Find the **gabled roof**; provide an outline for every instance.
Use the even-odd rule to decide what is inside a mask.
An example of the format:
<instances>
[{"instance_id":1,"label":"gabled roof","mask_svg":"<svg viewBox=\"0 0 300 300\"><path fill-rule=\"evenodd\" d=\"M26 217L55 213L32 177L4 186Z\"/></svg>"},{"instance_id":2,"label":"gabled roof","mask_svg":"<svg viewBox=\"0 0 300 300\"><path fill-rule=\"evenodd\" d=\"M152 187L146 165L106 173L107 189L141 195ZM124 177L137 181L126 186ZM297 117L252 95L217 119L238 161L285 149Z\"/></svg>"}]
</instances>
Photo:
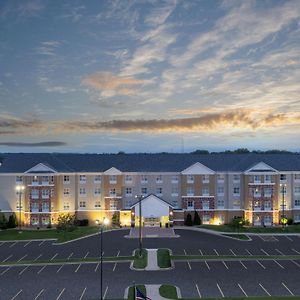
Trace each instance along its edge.
<instances>
[{"instance_id":1,"label":"gabled roof","mask_svg":"<svg viewBox=\"0 0 300 300\"><path fill-rule=\"evenodd\" d=\"M174 208L170 203L159 197L154 194L153 195L152 193L142 198L141 201L142 202L150 198L153 198L163 202L172 208ZM138 205L139 204L139 200L138 200L129 208L132 208Z\"/></svg>"},{"instance_id":2,"label":"gabled roof","mask_svg":"<svg viewBox=\"0 0 300 300\"><path fill-rule=\"evenodd\" d=\"M46 163L40 163L38 164L26 171L24 172L27 173L56 173L56 170L52 167Z\"/></svg>"},{"instance_id":3,"label":"gabled roof","mask_svg":"<svg viewBox=\"0 0 300 300\"><path fill-rule=\"evenodd\" d=\"M189 175L206 174L214 174L215 172L209 168L202 164L198 162L196 162L191 166L182 171L181 173L185 175Z\"/></svg>"},{"instance_id":4,"label":"gabled roof","mask_svg":"<svg viewBox=\"0 0 300 300\"><path fill-rule=\"evenodd\" d=\"M278 171L267 164L263 162L260 162L256 164L244 172L247 174L247 173L262 172L276 172Z\"/></svg>"}]
</instances>

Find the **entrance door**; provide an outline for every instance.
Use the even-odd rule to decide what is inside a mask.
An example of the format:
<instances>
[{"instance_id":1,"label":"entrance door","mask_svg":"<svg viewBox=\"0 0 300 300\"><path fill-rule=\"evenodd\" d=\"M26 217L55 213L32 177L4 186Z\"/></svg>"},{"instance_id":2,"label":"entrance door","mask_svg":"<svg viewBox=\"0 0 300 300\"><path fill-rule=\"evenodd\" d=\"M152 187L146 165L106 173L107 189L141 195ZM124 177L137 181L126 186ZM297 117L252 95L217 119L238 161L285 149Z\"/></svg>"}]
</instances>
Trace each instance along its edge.
<instances>
[{"instance_id":1,"label":"entrance door","mask_svg":"<svg viewBox=\"0 0 300 300\"><path fill-rule=\"evenodd\" d=\"M160 218L150 217L146 218L144 218L144 226L147 227L159 227L160 225Z\"/></svg>"}]
</instances>

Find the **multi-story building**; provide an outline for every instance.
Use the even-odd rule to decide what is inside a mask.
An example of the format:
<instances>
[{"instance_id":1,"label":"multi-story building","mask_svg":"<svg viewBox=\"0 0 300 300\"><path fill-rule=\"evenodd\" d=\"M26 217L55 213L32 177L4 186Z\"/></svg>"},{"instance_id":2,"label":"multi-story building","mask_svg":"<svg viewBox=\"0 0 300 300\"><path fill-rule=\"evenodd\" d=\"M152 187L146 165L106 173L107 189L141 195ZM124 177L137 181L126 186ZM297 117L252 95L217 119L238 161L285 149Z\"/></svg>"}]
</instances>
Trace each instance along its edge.
<instances>
[{"instance_id":1,"label":"multi-story building","mask_svg":"<svg viewBox=\"0 0 300 300\"><path fill-rule=\"evenodd\" d=\"M139 202L141 198L142 214L143 225L183 224L187 214L197 211L203 223L219 224L228 223L236 216L243 216L256 226L279 224L282 217L290 218L300 223L300 154L209 154L205 155L189 154L50 154L27 153L29 154L1 154L2 160L0 167L0 211L8 215L14 212L27 226L45 226L56 222L58 215L62 213L72 213L79 219L89 219L90 224L117 213L123 226L139 225ZM25 190L17 191L16 186L24 185Z\"/></svg>"}]
</instances>

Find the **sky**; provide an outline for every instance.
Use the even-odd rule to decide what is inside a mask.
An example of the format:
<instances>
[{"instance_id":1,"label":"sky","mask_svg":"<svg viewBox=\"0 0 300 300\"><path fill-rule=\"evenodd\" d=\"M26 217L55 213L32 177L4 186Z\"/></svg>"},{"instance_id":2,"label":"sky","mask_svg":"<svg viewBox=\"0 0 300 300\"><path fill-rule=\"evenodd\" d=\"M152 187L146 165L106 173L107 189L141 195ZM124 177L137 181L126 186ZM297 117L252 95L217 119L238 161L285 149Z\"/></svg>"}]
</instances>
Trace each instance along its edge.
<instances>
[{"instance_id":1,"label":"sky","mask_svg":"<svg viewBox=\"0 0 300 300\"><path fill-rule=\"evenodd\" d=\"M61 1L41 0L1 0L0 8L0 152L78 152L82 153L151 152L187 152L199 149L214 151L242 148L253 150L280 149L299 151L300 147L300 1L262 0L256 1L172 0L168 1L144 0Z\"/></svg>"}]
</instances>

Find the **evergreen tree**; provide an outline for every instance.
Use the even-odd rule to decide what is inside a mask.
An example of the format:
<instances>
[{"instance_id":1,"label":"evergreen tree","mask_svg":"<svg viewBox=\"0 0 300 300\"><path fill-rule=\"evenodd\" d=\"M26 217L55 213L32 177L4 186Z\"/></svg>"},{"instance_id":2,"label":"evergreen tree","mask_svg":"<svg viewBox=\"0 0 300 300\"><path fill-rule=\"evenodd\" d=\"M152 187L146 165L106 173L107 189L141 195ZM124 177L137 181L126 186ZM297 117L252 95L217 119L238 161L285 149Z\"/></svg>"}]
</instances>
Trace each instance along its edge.
<instances>
[{"instance_id":1,"label":"evergreen tree","mask_svg":"<svg viewBox=\"0 0 300 300\"><path fill-rule=\"evenodd\" d=\"M201 225L201 220L197 211L195 211L194 216L194 220L193 224L196 225Z\"/></svg>"},{"instance_id":2,"label":"evergreen tree","mask_svg":"<svg viewBox=\"0 0 300 300\"><path fill-rule=\"evenodd\" d=\"M9 216L9 219L7 224L7 228L16 228L17 224L17 222L15 214L13 212L13 214Z\"/></svg>"},{"instance_id":3,"label":"evergreen tree","mask_svg":"<svg viewBox=\"0 0 300 300\"><path fill-rule=\"evenodd\" d=\"M8 225L8 222L5 216L5 214L0 212L0 229L6 229Z\"/></svg>"},{"instance_id":4,"label":"evergreen tree","mask_svg":"<svg viewBox=\"0 0 300 300\"><path fill-rule=\"evenodd\" d=\"M187 226L192 226L193 224L192 217L190 213L188 213L186 217L185 224Z\"/></svg>"}]
</instances>

